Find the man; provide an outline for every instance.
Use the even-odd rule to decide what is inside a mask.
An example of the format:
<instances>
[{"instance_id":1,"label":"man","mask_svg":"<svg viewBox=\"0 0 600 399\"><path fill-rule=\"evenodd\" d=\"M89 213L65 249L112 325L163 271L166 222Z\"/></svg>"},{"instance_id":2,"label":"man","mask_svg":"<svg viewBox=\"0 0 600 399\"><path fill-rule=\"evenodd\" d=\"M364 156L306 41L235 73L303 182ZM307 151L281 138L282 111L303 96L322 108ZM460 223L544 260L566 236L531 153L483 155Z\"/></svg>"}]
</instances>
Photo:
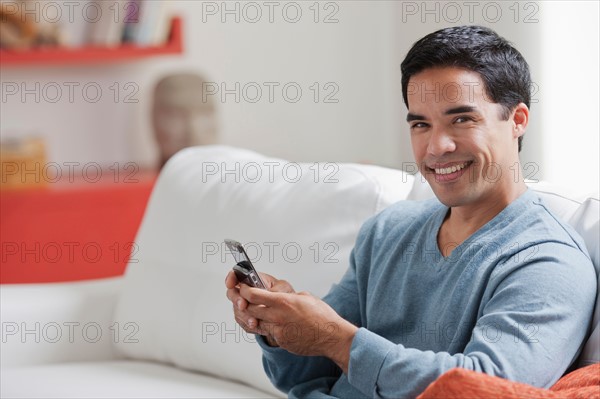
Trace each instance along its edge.
<instances>
[{"instance_id":1,"label":"man","mask_svg":"<svg viewBox=\"0 0 600 399\"><path fill-rule=\"evenodd\" d=\"M527 62L508 42L489 29L474 25L438 30L415 43L402 64L402 85L414 156L438 199L419 202L404 201L391 206L366 222L359 233L346 274L322 301L306 293L295 293L289 283L264 274L269 290L261 290L239 284L231 272L226 278L227 296L233 302L236 321L247 331L265 336L258 340L263 349L265 370L275 385L291 397L415 397L443 373L457 366L543 387L551 386L576 359L588 330L596 293L595 272L582 241L571 228L552 215L535 193L528 189L520 174L518 151L528 123L531 83Z\"/></svg>"}]
</instances>

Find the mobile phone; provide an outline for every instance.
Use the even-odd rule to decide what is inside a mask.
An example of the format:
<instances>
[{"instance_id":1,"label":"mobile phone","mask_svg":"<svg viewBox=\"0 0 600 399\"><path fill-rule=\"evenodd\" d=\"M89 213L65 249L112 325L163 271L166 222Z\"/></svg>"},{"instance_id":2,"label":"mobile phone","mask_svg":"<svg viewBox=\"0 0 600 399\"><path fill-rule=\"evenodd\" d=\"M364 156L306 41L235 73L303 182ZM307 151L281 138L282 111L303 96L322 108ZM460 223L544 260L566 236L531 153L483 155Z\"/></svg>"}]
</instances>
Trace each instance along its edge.
<instances>
[{"instance_id":1,"label":"mobile phone","mask_svg":"<svg viewBox=\"0 0 600 399\"><path fill-rule=\"evenodd\" d=\"M237 264L233 266L233 270L239 282L247 285L253 287L266 289L266 285L264 284L249 258L241 243L230 239L224 239L225 243Z\"/></svg>"}]
</instances>

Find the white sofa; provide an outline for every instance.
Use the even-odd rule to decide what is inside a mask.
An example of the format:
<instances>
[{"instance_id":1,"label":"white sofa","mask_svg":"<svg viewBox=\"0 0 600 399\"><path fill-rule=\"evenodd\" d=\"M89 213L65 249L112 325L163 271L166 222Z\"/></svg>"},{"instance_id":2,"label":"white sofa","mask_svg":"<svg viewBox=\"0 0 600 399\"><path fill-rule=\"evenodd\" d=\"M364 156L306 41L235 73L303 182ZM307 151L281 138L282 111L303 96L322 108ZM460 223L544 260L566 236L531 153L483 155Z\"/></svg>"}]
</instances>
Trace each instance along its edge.
<instances>
[{"instance_id":1,"label":"white sofa","mask_svg":"<svg viewBox=\"0 0 600 399\"><path fill-rule=\"evenodd\" d=\"M252 337L236 326L229 303L225 297L224 278L232 263L222 244L224 237L244 242L258 269L290 281L297 289L323 296L346 269L348 256L359 228L366 219L397 200L427 198L431 193L424 181L399 171L366 165L323 163L296 164L231 147L211 146L186 149L175 156L162 171L151 197L136 240L138 247L123 277L92 281L54 284L2 285L1 290L1 316L2 327L0 388L2 398L66 397L178 397L214 398L219 397L284 397L282 393L273 388L263 373L260 352ZM541 193L559 216L568 221L583 235L597 269L599 256L599 223L598 198L567 198L539 183L531 186ZM600 361L600 334L597 305L594 322L595 330L581 358L582 364Z\"/></svg>"}]
</instances>

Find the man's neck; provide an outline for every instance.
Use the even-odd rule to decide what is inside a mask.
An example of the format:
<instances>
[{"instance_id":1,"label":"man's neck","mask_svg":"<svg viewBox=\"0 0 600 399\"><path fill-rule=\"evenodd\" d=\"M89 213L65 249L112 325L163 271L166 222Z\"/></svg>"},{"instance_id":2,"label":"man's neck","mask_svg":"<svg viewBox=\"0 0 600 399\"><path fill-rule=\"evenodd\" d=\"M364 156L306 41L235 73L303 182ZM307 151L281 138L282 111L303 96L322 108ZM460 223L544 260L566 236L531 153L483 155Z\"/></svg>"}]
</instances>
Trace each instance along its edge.
<instances>
[{"instance_id":1,"label":"man's neck","mask_svg":"<svg viewBox=\"0 0 600 399\"><path fill-rule=\"evenodd\" d=\"M481 201L475 204L454 207L450 208L447 215L438 233L438 244L441 251L444 256L449 256L453 248L459 245L478 230L491 220L527 190L526 184L522 181L518 183L509 185L499 196L496 192L488 198Z\"/></svg>"}]
</instances>

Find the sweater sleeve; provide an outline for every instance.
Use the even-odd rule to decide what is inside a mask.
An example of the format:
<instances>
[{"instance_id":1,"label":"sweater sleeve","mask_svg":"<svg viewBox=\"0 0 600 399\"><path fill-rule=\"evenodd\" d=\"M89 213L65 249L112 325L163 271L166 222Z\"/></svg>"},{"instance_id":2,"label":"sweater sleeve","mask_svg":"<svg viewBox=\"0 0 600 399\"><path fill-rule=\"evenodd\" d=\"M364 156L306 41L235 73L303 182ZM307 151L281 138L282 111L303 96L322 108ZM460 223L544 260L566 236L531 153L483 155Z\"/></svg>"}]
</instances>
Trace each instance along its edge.
<instances>
[{"instance_id":1,"label":"sweater sleeve","mask_svg":"<svg viewBox=\"0 0 600 399\"><path fill-rule=\"evenodd\" d=\"M415 397L444 372L456 367L477 371L541 387L549 387L559 378L576 358L582 347L589 325L596 295L596 280L593 266L586 254L571 246L546 243L538 244L534 251L520 252L498 267L505 271L490 281L491 295L482 305L478 319L470 340L462 353L423 351L396 344L364 328L359 329L352 343L348 375L348 382L368 397Z\"/></svg>"},{"instance_id":2,"label":"sweater sleeve","mask_svg":"<svg viewBox=\"0 0 600 399\"><path fill-rule=\"evenodd\" d=\"M273 384L280 390L287 393L294 387L308 381L319 382L324 391L329 391L342 373L341 369L332 361L326 357L316 356L298 356L280 348L268 346L263 336L257 336L257 340L263 351L263 366L267 375ZM354 254L353 250L350 257L350 266L339 283L333 286L329 293L322 300L330 305L341 317L359 326L360 316L358 298L356 287Z\"/></svg>"}]
</instances>

